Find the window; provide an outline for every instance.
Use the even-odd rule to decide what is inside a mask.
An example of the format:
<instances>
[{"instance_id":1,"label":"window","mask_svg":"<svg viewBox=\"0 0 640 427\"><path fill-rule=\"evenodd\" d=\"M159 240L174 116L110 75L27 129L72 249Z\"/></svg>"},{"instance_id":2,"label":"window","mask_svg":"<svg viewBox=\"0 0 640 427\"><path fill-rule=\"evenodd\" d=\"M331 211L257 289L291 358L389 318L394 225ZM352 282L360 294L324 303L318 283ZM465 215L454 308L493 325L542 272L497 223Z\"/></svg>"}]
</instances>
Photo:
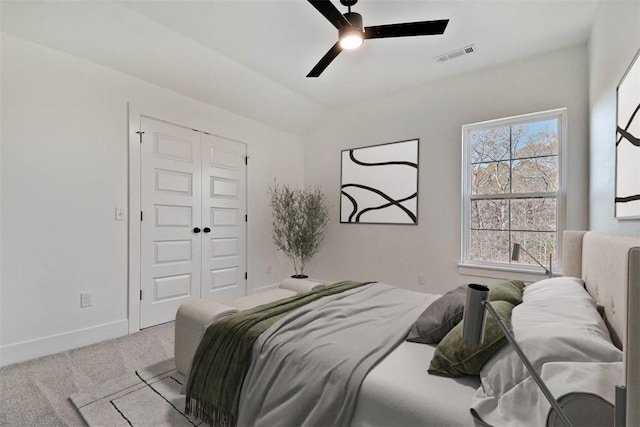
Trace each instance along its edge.
<instances>
[{"instance_id":1,"label":"window","mask_svg":"<svg viewBox=\"0 0 640 427\"><path fill-rule=\"evenodd\" d=\"M566 108L463 126L463 219L462 264L492 267L514 267L525 270L542 270L532 257L525 253L521 254L519 261L510 261L510 251L514 243L519 243L542 264L558 266L561 258L560 241L564 227L564 195L562 154L566 128Z\"/></svg>"}]
</instances>

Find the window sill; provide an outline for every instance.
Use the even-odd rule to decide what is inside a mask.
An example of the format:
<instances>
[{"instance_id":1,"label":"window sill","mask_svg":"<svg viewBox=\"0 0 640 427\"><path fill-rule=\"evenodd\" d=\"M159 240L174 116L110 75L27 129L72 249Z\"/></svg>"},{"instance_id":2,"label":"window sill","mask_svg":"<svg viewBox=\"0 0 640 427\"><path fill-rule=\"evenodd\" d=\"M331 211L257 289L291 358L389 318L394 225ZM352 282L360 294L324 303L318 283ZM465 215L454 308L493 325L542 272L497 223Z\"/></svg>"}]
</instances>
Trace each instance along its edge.
<instances>
[{"instance_id":1,"label":"window sill","mask_svg":"<svg viewBox=\"0 0 640 427\"><path fill-rule=\"evenodd\" d=\"M473 264L468 264L458 263L458 273L464 276L471 276L495 279L508 280L512 279L517 280L521 280L527 283L532 283L548 277L543 271L537 271L528 269L504 267L500 266L492 266ZM558 268L553 271L553 277L562 276L562 270Z\"/></svg>"}]
</instances>

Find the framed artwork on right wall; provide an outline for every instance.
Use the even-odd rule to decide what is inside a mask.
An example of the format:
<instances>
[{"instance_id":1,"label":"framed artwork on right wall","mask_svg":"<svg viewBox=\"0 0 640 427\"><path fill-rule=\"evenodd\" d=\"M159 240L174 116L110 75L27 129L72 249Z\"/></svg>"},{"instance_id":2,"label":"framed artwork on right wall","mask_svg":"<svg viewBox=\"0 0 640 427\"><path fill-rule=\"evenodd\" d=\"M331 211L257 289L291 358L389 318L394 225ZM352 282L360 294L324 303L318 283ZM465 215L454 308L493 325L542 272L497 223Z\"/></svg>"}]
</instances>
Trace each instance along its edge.
<instances>
[{"instance_id":1,"label":"framed artwork on right wall","mask_svg":"<svg viewBox=\"0 0 640 427\"><path fill-rule=\"evenodd\" d=\"M638 51L622 78L617 88L616 133L616 141L615 217L619 219L640 219L640 59L639 61L640 51Z\"/></svg>"}]
</instances>

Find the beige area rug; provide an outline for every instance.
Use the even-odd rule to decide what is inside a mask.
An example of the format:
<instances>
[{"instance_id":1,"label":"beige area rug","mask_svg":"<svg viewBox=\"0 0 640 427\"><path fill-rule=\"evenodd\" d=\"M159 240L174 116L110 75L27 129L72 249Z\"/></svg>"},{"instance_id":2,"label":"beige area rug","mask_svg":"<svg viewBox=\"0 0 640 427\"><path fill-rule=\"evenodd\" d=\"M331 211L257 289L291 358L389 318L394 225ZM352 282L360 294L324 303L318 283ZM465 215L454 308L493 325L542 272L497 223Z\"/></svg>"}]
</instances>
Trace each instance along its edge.
<instances>
[{"instance_id":1,"label":"beige area rug","mask_svg":"<svg viewBox=\"0 0 640 427\"><path fill-rule=\"evenodd\" d=\"M180 394L185 377L176 371L174 360L170 359L114 380L110 381L90 390L73 394L70 398L88 425L92 427L143 426L206 426L202 421L184 415L185 396Z\"/></svg>"}]
</instances>

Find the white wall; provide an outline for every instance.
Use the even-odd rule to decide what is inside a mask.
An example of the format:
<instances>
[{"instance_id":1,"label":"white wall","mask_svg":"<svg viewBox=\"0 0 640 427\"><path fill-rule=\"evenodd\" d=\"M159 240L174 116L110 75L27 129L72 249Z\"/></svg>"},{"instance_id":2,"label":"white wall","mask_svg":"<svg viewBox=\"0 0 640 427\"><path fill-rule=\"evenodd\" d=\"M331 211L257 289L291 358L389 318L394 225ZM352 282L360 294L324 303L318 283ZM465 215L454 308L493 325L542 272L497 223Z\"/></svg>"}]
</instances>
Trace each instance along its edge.
<instances>
[{"instance_id":1,"label":"white wall","mask_svg":"<svg viewBox=\"0 0 640 427\"><path fill-rule=\"evenodd\" d=\"M319 184L328 195L332 218L321 253L312 262L308 271L312 276L331 279L377 280L415 290L431 292L443 292L458 285L476 280L485 283L491 279L461 276L457 264L460 258L461 178L461 126L470 123L562 107L568 107L568 161L569 165L567 224L569 229L583 229L587 224L587 182L588 116L587 49L584 45L441 81L406 92L331 112L306 138L305 184ZM339 224L340 150L413 138L420 138L419 226L346 224ZM426 273L426 287L417 286L417 277L420 272Z\"/></svg>"},{"instance_id":2,"label":"white wall","mask_svg":"<svg viewBox=\"0 0 640 427\"><path fill-rule=\"evenodd\" d=\"M640 220L618 220L614 218L615 172L616 88L630 63L640 48L640 1L600 1L589 43L589 94L591 123L590 128L590 229L597 231L640 236Z\"/></svg>"},{"instance_id":3,"label":"white wall","mask_svg":"<svg viewBox=\"0 0 640 427\"><path fill-rule=\"evenodd\" d=\"M290 267L277 256L270 235L270 214L267 186L275 178L284 183L301 184L303 180L303 142L301 138L177 94L105 67L3 33L1 62L2 202L1 218L2 238L0 321L0 365L95 342L127 333L127 223L114 221L114 207L128 205L128 152L127 101L171 114L178 120L189 120L184 124L248 143L250 162L248 171L249 219L248 265L250 290L276 282L290 274ZM80 291L93 291L93 307L80 309ZM266 264L273 264L273 273L267 274Z\"/></svg>"}]
</instances>

